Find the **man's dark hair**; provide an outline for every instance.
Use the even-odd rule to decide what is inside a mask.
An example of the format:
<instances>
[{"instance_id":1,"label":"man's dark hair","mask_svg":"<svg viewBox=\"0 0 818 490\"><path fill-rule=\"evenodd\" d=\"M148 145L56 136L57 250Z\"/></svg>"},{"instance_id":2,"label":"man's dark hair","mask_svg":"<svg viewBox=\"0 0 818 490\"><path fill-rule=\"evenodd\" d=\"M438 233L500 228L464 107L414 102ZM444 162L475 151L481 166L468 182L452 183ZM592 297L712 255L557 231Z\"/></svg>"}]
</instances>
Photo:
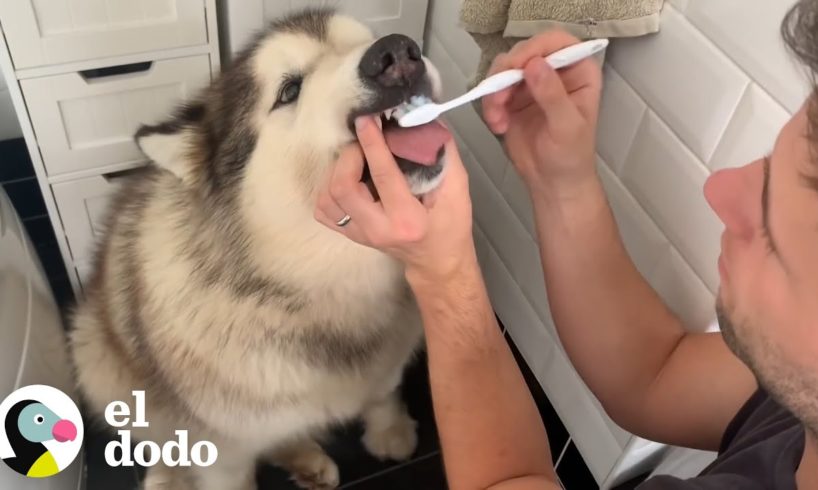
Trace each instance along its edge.
<instances>
[{"instance_id":1,"label":"man's dark hair","mask_svg":"<svg viewBox=\"0 0 818 490\"><path fill-rule=\"evenodd\" d=\"M814 156L818 156L818 114L818 0L799 0L787 13L781 25L781 33L785 44L804 66L807 70L807 74L812 85L812 97L808 105L809 135Z\"/></svg>"}]
</instances>

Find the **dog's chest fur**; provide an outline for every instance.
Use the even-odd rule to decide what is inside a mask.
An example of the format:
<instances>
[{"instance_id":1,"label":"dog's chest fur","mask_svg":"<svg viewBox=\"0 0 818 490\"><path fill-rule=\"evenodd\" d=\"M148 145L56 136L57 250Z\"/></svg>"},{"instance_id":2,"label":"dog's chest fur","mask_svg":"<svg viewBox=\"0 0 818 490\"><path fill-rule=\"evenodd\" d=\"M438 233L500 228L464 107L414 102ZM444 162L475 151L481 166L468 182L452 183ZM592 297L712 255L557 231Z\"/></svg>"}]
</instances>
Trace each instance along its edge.
<instances>
[{"instance_id":1,"label":"dog's chest fur","mask_svg":"<svg viewBox=\"0 0 818 490\"><path fill-rule=\"evenodd\" d=\"M154 359L167 382L189 406L185 408L214 429L246 432L246 437L258 437L260 431L272 431L334 419L342 420L358 413L366 402L395 387L396 377L422 338L419 316L399 267L381 255L345 243L333 244L312 238L285 251L272 244L265 255L284 259L270 262L265 274L238 259L238 253L210 227L191 228L190 208L180 206L167 175L143 182L115 225L107 253L110 258L106 276L111 290L129 291L128 297L113 294L111 308L121 324L129 325L128 311L138 310L140 330L129 334L143 337L145 355ZM308 243L332 249L318 251ZM298 238L298 229L287 235ZM264 434L263 441L277 434ZM244 421L236 429L235 420ZM291 418L290 426L281 422Z\"/></svg>"}]
</instances>

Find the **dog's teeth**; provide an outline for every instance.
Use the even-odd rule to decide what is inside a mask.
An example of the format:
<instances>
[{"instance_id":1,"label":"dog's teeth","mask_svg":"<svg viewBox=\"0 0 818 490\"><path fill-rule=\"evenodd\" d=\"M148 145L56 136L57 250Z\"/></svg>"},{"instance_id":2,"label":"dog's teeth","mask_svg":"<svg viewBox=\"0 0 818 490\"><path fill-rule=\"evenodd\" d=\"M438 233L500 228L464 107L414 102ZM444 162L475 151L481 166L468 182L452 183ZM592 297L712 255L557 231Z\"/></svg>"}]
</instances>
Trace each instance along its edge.
<instances>
[{"instance_id":1,"label":"dog's teeth","mask_svg":"<svg viewBox=\"0 0 818 490\"><path fill-rule=\"evenodd\" d=\"M381 129L383 128L383 120L379 117L377 118L376 119L377 124L380 130Z\"/></svg>"}]
</instances>

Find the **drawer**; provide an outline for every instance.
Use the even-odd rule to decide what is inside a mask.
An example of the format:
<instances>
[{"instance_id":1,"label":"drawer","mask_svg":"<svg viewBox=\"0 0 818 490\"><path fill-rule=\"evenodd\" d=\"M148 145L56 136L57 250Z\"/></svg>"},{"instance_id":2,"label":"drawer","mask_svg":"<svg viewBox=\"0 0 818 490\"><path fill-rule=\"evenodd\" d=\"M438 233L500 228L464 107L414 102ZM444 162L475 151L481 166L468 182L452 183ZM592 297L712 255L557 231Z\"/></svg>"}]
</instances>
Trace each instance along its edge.
<instances>
[{"instance_id":1,"label":"drawer","mask_svg":"<svg viewBox=\"0 0 818 490\"><path fill-rule=\"evenodd\" d=\"M138 168L127 171L84 178L52 185L52 190L72 257L75 264L90 263L96 242L104 231L105 219L112 196L119 189L125 177L142 170Z\"/></svg>"},{"instance_id":2,"label":"drawer","mask_svg":"<svg viewBox=\"0 0 818 490\"><path fill-rule=\"evenodd\" d=\"M204 0L5 0L0 3L0 17L14 64L17 69L123 55L179 47L204 44L208 43Z\"/></svg>"},{"instance_id":3,"label":"drawer","mask_svg":"<svg viewBox=\"0 0 818 490\"><path fill-rule=\"evenodd\" d=\"M195 56L164 60L22 80L21 85L47 173L53 175L97 168L106 165L140 162L145 158L132 138L140 124L154 122L170 114L176 104L189 97L210 82L210 61L208 55Z\"/></svg>"}]
</instances>

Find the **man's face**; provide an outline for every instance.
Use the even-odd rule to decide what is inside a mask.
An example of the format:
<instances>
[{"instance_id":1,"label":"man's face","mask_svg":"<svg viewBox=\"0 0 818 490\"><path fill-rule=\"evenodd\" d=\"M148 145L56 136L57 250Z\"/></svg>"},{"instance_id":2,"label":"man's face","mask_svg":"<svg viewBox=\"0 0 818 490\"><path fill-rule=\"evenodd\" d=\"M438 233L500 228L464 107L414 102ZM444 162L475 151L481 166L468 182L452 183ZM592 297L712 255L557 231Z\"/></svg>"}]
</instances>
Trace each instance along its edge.
<instances>
[{"instance_id":1,"label":"man's face","mask_svg":"<svg viewBox=\"0 0 818 490\"><path fill-rule=\"evenodd\" d=\"M814 430L818 432L818 163L814 163L808 138L808 103L780 131L774 150L768 157L739 168L723 170L712 174L705 186L705 196L725 226L719 263L721 282L718 300L719 321L726 341L730 347L753 371L764 387Z\"/></svg>"}]
</instances>

